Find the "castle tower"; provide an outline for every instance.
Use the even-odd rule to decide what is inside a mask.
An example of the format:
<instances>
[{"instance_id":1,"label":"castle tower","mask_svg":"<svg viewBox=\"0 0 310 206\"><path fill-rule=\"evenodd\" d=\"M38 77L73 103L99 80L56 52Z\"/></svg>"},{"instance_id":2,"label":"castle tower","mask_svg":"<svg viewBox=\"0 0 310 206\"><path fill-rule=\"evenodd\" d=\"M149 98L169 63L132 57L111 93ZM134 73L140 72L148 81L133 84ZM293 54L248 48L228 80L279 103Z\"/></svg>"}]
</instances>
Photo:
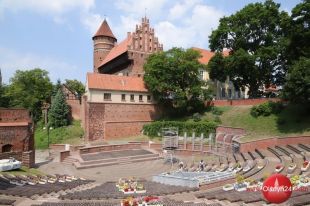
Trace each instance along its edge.
<instances>
[{"instance_id":1,"label":"castle tower","mask_svg":"<svg viewBox=\"0 0 310 206\"><path fill-rule=\"evenodd\" d=\"M92 37L94 45L94 52L93 56L94 68L93 68L95 73L98 73L98 68L107 55L115 45L115 44L117 41L117 40L113 34L106 20L105 19L93 37Z\"/></svg>"}]
</instances>

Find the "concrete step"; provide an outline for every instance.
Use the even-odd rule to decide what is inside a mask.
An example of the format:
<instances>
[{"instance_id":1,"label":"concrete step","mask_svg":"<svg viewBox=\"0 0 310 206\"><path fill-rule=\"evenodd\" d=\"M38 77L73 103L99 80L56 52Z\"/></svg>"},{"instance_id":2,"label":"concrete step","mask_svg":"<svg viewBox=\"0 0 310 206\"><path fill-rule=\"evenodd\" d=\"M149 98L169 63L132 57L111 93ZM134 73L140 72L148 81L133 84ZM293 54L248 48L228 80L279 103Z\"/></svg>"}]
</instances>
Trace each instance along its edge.
<instances>
[{"instance_id":1,"label":"concrete step","mask_svg":"<svg viewBox=\"0 0 310 206\"><path fill-rule=\"evenodd\" d=\"M159 159L159 156L153 157L142 158L136 159L127 159L123 158L113 162L106 162L97 164L93 164L83 165L79 162L75 162L73 163L76 168L79 169L85 169L99 167L109 166L113 165L117 165L128 164L136 162L150 161Z\"/></svg>"},{"instance_id":2,"label":"concrete step","mask_svg":"<svg viewBox=\"0 0 310 206\"><path fill-rule=\"evenodd\" d=\"M143 158L150 158L154 157L158 158L160 156L157 154L145 154L147 155L142 155L132 156L116 158L102 159L99 160L85 161L80 162L81 165L86 165L99 164L110 163L118 161L130 161Z\"/></svg>"}]
</instances>

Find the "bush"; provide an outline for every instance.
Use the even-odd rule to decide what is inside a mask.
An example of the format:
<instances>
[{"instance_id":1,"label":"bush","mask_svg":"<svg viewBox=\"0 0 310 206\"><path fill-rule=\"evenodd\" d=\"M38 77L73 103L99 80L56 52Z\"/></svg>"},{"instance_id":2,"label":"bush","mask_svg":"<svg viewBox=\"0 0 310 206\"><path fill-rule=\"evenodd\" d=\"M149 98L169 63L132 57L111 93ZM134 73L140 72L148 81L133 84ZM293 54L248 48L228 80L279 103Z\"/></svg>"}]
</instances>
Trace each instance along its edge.
<instances>
[{"instance_id":1,"label":"bush","mask_svg":"<svg viewBox=\"0 0 310 206\"><path fill-rule=\"evenodd\" d=\"M179 131L179 134L183 134L183 133L187 132L187 134L192 134L190 133L195 132L196 134L200 134L202 133L206 135L207 134L214 131L217 125L217 123L213 122L205 122L207 121L199 122L191 122L171 121L156 121L149 124L144 125L143 129L144 133L145 134L149 136L154 137L158 136L158 134L160 134L162 130L162 128L177 127Z\"/></svg>"},{"instance_id":2,"label":"bush","mask_svg":"<svg viewBox=\"0 0 310 206\"><path fill-rule=\"evenodd\" d=\"M222 115L223 113L223 112L220 108L216 107L212 107L211 110L212 114L217 115Z\"/></svg>"},{"instance_id":3,"label":"bush","mask_svg":"<svg viewBox=\"0 0 310 206\"><path fill-rule=\"evenodd\" d=\"M201 121L201 115L198 113L194 113L192 117L193 119L193 121L197 122Z\"/></svg>"},{"instance_id":4,"label":"bush","mask_svg":"<svg viewBox=\"0 0 310 206\"><path fill-rule=\"evenodd\" d=\"M276 114L281 112L283 110L283 106L282 103L278 102L273 102L269 101L259 105L253 106L251 109L251 115L255 117L262 116L268 116L272 114Z\"/></svg>"},{"instance_id":5,"label":"bush","mask_svg":"<svg viewBox=\"0 0 310 206\"><path fill-rule=\"evenodd\" d=\"M216 116L214 119L215 122L219 124L223 123L222 122L219 116Z\"/></svg>"}]
</instances>

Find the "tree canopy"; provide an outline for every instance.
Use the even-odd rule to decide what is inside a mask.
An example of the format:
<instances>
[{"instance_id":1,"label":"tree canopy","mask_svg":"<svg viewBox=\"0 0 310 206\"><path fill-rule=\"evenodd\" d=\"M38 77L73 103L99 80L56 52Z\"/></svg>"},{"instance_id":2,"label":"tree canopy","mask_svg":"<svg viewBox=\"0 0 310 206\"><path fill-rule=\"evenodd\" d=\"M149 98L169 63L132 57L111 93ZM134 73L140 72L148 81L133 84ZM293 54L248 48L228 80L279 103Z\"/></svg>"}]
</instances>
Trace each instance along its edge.
<instances>
[{"instance_id":1,"label":"tree canopy","mask_svg":"<svg viewBox=\"0 0 310 206\"><path fill-rule=\"evenodd\" d=\"M85 92L85 86L82 84L83 83L75 79L73 80L66 79L65 82L65 83L68 87L71 90L77 93L80 98Z\"/></svg>"},{"instance_id":2,"label":"tree canopy","mask_svg":"<svg viewBox=\"0 0 310 206\"><path fill-rule=\"evenodd\" d=\"M261 94L258 89L264 85L277 84L282 84L286 71L286 66L284 57L285 47L287 40L285 34L287 31L287 24L289 21L289 17L287 13L279 10L280 5L268 0L263 3L255 3L249 4L239 11L230 16L221 18L220 23L217 29L213 31L210 37L210 47L212 51L222 52L224 48L230 49L230 55L223 60L217 54L212 58L211 63L221 60L219 65L210 67L211 74L218 74L221 68L225 75L221 73L220 77L226 76L230 76L230 80L239 88L249 87L249 97L259 97ZM212 75L212 79L217 77Z\"/></svg>"},{"instance_id":3,"label":"tree canopy","mask_svg":"<svg viewBox=\"0 0 310 206\"><path fill-rule=\"evenodd\" d=\"M144 80L150 91L154 96L157 101L167 109L174 112L186 113L187 112L192 112L200 110L207 95L207 90L205 86L205 82L200 78L199 71L205 69L205 66L201 64L198 60L200 56L199 52L191 49L173 48L167 51L150 55L144 67L145 71Z\"/></svg>"},{"instance_id":4,"label":"tree canopy","mask_svg":"<svg viewBox=\"0 0 310 206\"><path fill-rule=\"evenodd\" d=\"M301 103L310 104L310 59L302 57L301 59L297 61L291 66L290 71L287 76L286 79L286 83L283 90L283 96L291 102L296 103Z\"/></svg>"},{"instance_id":5,"label":"tree canopy","mask_svg":"<svg viewBox=\"0 0 310 206\"><path fill-rule=\"evenodd\" d=\"M69 123L69 116L68 116L70 111L69 108L69 106L67 105L65 97L61 89L59 89L55 97L52 99L51 108L50 107L48 118L49 118L48 123L49 121L49 126L52 127L56 128L58 127L67 126Z\"/></svg>"},{"instance_id":6,"label":"tree canopy","mask_svg":"<svg viewBox=\"0 0 310 206\"><path fill-rule=\"evenodd\" d=\"M17 107L21 107L29 109L31 112L35 121L39 119L41 115L41 107L43 102L49 102L52 89L52 84L48 76L48 72L41 69L38 68L34 69L25 71L17 70L13 77L10 80L10 84L7 89L6 95L10 100L10 106Z\"/></svg>"}]
</instances>

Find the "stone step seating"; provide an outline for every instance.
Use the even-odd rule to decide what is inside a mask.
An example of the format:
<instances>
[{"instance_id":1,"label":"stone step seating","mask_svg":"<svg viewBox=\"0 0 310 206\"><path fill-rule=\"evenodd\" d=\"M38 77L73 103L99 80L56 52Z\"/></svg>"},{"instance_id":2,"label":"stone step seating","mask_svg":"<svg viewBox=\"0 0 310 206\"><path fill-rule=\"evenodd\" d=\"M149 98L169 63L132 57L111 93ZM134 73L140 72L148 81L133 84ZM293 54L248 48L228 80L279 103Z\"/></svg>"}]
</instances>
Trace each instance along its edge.
<instances>
[{"instance_id":1,"label":"stone step seating","mask_svg":"<svg viewBox=\"0 0 310 206\"><path fill-rule=\"evenodd\" d=\"M150 161L156 160L160 158L159 154L152 153L148 151L147 153L143 154L135 155L123 156L99 159L99 157L93 158L95 159L87 158L83 158L83 156L76 161L73 162L73 165L78 169L85 169L90 168L107 166L124 164L128 164L137 162ZM96 154L100 155L100 152ZM112 151L115 152L117 151Z\"/></svg>"},{"instance_id":2,"label":"stone step seating","mask_svg":"<svg viewBox=\"0 0 310 206\"><path fill-rule=\"evenodd\" d=\"M303 144L298 144L299 147L308 152L310 152L310 149L307 145Z\"/></svg>"},{"instance_id":3,"label":"stone step seating","mask_svg":"<svg viewBox=\"0 0 310 206\"><path fill-rule=\"evenodd\" d=\"M15 200L9 199L4 199L0 198L0 205L14 205Z\"/></svg>"}]
</instances>

